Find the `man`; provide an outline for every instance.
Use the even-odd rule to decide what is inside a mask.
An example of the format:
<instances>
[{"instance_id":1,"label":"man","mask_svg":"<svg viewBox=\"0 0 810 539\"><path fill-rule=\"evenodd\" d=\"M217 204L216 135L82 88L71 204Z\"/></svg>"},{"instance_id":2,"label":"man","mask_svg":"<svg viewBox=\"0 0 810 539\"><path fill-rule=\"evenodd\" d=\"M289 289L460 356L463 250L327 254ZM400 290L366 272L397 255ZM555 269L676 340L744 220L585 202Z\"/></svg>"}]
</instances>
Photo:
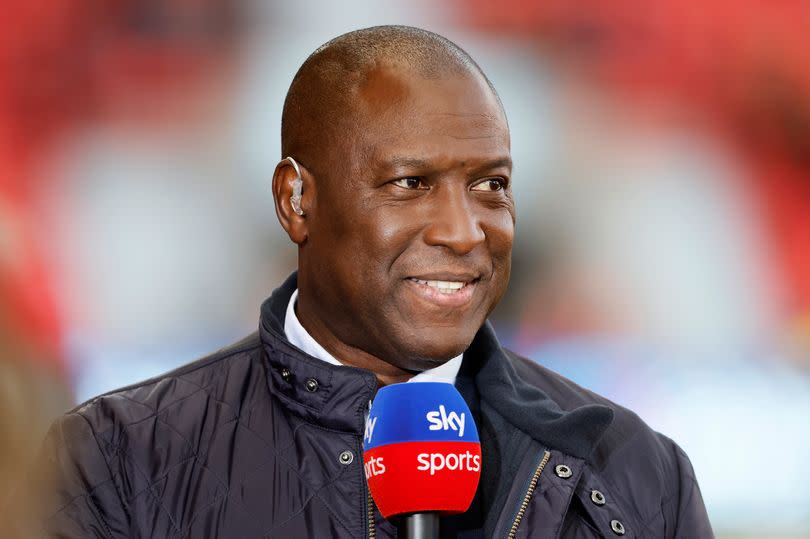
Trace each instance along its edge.
<instances>
[{"instance_id":1,"label":"man","mask_svg":"<svg viewBox=\"0 0 810 539\"><path fill-rule=\"evenodd\" d=\"M486 319L508 286L515 214L510 185L511 166L509 132L503 108L489 81L466 53L443 37L411 27L376 27L342 35L312 53L295 76L286 99L282 121L282 159L274 172L273 192L278 220L299 250L298 270L262 305L259 331L241 342L163 376L93 399L64 416L53 428L46 444L62 472L48 528L61 537L280 537L395 537L396 529L381 517L368 495L361 458L364 418L378 386L426 379L454 382L470 405L482 436L483 476L472 507L466 514L442 519L442 537L710 537L712 533L688 458L673 442L649 429L636 415L501 347Z\"/></svg>"}]
</instances>

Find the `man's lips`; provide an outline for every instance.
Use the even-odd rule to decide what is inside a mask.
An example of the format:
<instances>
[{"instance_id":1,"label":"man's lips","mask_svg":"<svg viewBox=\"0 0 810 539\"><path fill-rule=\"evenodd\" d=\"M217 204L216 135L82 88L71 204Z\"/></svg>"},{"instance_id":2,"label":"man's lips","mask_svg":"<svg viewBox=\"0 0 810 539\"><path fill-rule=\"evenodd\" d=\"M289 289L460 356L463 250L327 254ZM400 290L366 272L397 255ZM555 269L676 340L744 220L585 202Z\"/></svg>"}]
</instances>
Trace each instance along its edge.
<instances>
[{"instance_id":1,"label":"man's lips","mask_svg":"<svg viewBox=\"0 0 810 539\"><path fill-rule=\"evenodd\" d=\"M480 279L470 274L430 274L406 279L407 283L412 283L413 290L423 299L437 305L448 307L459 307L468 303L471 299L476 286Z\"/></svg>"},{"instance_id":2,"label":"man's lips","mask_svg":"<svg viewBox=\"0 0 810 539\"><path fill-rule=\"evenodd\" d=\"M456 270L444 270L438 271L436 270L424 271L410 275L407 279L413 279L423 281L435 281L458 282L468 283L479 280L483 273L480 271L475 271L458 269Z\"/></svg>"}]
</instances>

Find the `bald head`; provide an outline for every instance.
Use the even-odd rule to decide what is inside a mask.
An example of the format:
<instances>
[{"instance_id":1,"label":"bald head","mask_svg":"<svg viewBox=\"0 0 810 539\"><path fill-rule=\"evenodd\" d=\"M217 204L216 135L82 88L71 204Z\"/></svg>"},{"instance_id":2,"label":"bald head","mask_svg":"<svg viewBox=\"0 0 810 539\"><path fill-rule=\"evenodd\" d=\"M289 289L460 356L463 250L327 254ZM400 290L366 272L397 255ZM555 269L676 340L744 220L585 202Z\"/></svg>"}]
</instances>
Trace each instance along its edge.
<instances>
[{"instance_id":1,"label":"bald head","mask_svg":"<svg viewBox=\"0 0 810 539\"><path fill-rule=\"evenodd\" d=\"M297 72L288 91L282 115L282 156L294 156L316 172L322 172L320 163L330 161L325 154L334 151L339 151L340 143L361 127L358 107L367 97L365 90L372 80L396 73L429 80L453 77L472 77L484 81L498 99L494 88L473 59L461 48L442 36L422 29L405 26L379 26L349 32L327 42L310 55ZM385 97L394 101L397 95L393 94Z\"/></svg>"}]
</instances>

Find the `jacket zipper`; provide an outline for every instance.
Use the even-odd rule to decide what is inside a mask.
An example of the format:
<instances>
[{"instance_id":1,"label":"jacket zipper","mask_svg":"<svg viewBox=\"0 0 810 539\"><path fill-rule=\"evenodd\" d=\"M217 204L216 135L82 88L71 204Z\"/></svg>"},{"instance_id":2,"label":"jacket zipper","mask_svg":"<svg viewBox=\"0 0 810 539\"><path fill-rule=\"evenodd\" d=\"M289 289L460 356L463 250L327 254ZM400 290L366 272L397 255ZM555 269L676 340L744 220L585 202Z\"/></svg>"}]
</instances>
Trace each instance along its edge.
<instances>
[{"instance_id":1,"label":"jacket zipper","mask_svg":"<svg viewBox=\"0 0 810 539\"><path fill-rule=\"evenodd\" d=\"M374 512L374 505L373 501L364 471L363 467L361 465L361 473L362 473L364 489L366 493L367 514L366 515L368 523L368 535L369 539L375 539L376 535ZM372 403L369 399L368 406L365 411L366 421L368 417ZM361 462L363 461L363 452L364 448L361 440L360 448Z\"/></svg>"},{"instance_id":2,"label":"jacket zipper","mask_svg":"<svg viewBox=\"0 0 810 539\"><path fill-rule=\"evenodd\" d=\"M376 535L374 516L374 507L372 498L370 492L367 495L367 515L368 521L369 539L375 539Z\"/></svg>"},{"instance_id":3,"label":"jacket zipper","mask_svg":"<svg viewBox=\"0 0 810 539\"><path fill-rule=\"evenodd\" d=\"M511 526L507 539L515 539L519 525L528 507L531 498L538 484L541 473L549 460L551 455L549 451L546 450L532 477L519 509Z\"/></svg>"}]
</instances>

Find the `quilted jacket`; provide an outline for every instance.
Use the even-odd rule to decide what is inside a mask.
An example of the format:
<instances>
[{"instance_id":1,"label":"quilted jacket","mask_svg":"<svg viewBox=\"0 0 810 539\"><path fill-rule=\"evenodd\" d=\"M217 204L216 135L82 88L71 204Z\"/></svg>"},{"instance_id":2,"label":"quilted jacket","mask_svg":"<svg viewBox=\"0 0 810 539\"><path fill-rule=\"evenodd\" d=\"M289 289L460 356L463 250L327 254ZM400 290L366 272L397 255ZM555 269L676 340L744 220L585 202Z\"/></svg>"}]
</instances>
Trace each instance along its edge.
<instances>
[{"instance_id":1,"label":"quilted jacket","mask_svg":"<svg viewBox=\"0 0 810 539\"><path fill-rule=\"evenodd\" d=\"M296 284L295 274L263 304L259 331L234 345L164 375L90 400L57 420L48 435L44 451L58 471L58 485L43 502L49 510L45 524L50 536L64 538L330 538L396 537L396 527L381 517L368 495L362 467L362 438L367 407L377 388L374 374L360 369L333 366L304 354L285 339L283 328L285 309ZM469 515L442 519L442 537L572 537L713 537L689 458L674 442L650 429L635 414L542 367L503 349L487 323L466 352L456 385L470 405L482 439L482 479Z\"/></svg>"}]
</instances>

